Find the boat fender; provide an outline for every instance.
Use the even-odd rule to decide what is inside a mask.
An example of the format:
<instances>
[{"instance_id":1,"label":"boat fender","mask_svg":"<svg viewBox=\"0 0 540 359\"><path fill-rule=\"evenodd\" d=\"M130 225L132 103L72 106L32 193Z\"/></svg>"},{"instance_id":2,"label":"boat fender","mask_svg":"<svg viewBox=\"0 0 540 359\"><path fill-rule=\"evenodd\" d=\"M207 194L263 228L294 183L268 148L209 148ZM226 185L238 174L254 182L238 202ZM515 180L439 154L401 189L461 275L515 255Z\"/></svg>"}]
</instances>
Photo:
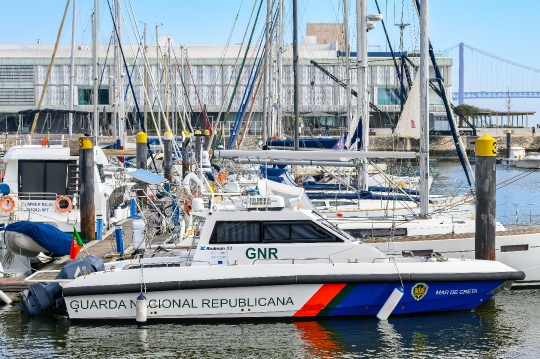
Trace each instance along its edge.
<instances>
[{"instance_id":1,"label":"boat fender","mask_svg":"<svg viewBox=\"0 0 540 359\"><path fill-rule=\"evenodd\" d=\"M12 301L4 292L0 290L0 299L8 305L13 305L13 303Z\"/></svg>"},{"instance_id":2,"label":"boat fender","mask_svg":"<svg viewBox=\"0 0 540 359\"><path fill-rule=\"evenodd\" d=\"M0 208L1 208L3 212L11 212L15 209L16 203L14 199L10 196L6 195L2 197L2 198L0 201Z\"/></svg>"},{"instance_id":3,"label":"boat fender","mask_svg":"<svg viewBox=\"0 0 540 359\"><path fill-rule=\"evenodd\" d=\"M393 291L380 310L377 314L377 318L382 321L387 320L390 315L397 305L405 293L401 287L396 287Z\"/></svg>"},{"instance_id":4,"label":"boat fender","mask_svg":"<svg viewBox=\"0 0 540 359\"><path fill-rule=\"evenodd\" d=\"M142 292L141 292L137 299L136 304L136 322L139 324L145 324L147 320L147 302L146 298L143 294Z\"/></svg>"},{"instance_id":5,"label":"boat fender","mask_svg":"<svg viewBox=\"0 0 540 359\"><path fill-rule=\"evenodd\" d=\"M3 196L8 195L11 191L9 185L6 183L0 183L0 194L5 195ZM1 171L0 172L0 180L4 178L4 170L3 170Z\"/></svg>"},{"instance_id":6,"label":"boat fender","mask_svg":"<svg viewBox=\"0 0 540 359\"><path fill-rule=\"evenodd\" d=\"M64 213L69 212L72 208L72 202L70 198L66 196L61 196L59 197L58 197L55 203L56 210L59 212ZM67 202L67 206L63 207L59 204L63 202Z\"/></svg>"}]
</instances>

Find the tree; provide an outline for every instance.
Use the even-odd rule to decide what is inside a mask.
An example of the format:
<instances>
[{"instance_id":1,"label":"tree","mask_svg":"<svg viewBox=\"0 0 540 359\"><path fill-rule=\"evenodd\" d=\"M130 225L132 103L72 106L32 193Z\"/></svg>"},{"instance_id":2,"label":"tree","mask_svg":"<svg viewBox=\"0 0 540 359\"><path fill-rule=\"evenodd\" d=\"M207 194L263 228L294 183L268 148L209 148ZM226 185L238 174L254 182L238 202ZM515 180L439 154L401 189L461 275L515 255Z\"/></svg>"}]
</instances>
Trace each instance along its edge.
<instances>
[{"instance_id":1,"label":"tree","mask_svg":"<svg viewBox=\"0 0 540 359\"><path fill-rule=\"evenodd\" d=\"M455 108L460 115L467 118L476 117L480 113L480 109L478 107L471 105L466 104L462 104L455 107ZM460 122L459 127L463 126L460 119Z\"/></svg>"}]
</instances>

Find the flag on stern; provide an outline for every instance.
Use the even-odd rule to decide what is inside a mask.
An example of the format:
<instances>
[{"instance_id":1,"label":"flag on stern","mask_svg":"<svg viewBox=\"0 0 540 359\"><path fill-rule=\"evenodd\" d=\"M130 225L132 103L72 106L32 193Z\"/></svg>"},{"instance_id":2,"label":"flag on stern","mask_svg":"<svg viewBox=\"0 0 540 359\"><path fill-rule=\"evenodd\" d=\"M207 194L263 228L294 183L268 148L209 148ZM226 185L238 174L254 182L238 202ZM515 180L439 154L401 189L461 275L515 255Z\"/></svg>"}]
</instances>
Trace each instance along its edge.
<instances>
[{"instance_id":1,"label":"flag on stern","mask_svg":"<svg viewBox=\"0 0 540 359\"><path fill-rule=\"evenodd\" d=\"M84 245L75 227L74 228L73 237L72 239L70 251L70 258L74 260L77 256L79 252Z\"/></svg>"}]
</instances>

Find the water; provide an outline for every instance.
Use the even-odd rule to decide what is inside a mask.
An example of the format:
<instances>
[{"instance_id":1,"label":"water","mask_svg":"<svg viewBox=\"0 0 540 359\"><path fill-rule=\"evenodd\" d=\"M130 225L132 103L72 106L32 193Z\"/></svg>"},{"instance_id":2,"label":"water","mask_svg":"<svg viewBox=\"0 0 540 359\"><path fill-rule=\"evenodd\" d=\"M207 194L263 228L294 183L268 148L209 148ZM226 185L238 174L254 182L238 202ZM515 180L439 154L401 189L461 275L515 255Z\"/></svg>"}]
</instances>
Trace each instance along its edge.
<instances>
[{"instance_id":1,"label":"water","mask_svg":"<svg viewBox=\"0 0 540 359\"><path fill-rule=\"evenodd\" d=\"M537 339L540 332L540 290L524 290L499 293L497 297L471 312L457 312L417 316L391 317L386 324L371 318L294 322L286 321L282 322L181 324L177 323L151 324L139 329L135 324L110 325L100 324L85 325L73 323L63 316L45 316L33 318L20 313L17 308L0 306L0 357L5 358L197 358L401 358L405 357L426 358L452 357L457 358L539 358L540 344Z\"/></svg>"},{"instance_id":2,"label":"water","mask_svg":"<svg viewBox=\"0 0 540 359\"><path fill-rule=\"evenodd\" d=\"M401 358L405 357L426 358L540 358L540 343L537 339L540 333L540 290L500 292L495 298L473 311L445 313L417 316L391 317L388 323L381 323L373 318L346 319L296 322L287 321L204 323L195 324L177 323L152 324L140 329L130 322L117 325L73 323L62 315L49 315L33 318L23 314L15 307L0 306L0 358L191 358ZM529 209L533 223L540 223L540 210L533 207L540 201L540 173L533 173L525 178L498 191L497 220L509 224L516 223L515 206L518 205L518 223L529 224ZM455 191L464 177L458 163L436 165L440 174L433 186L434 192L447 194ZM528 171L500 167L497 172L498 183Z\"/></svg>"},{"instance_id":3,"label":"water","mask_svg":"<svg viewBox=\"0 0 540 359\"><path fill-rule=\"evenodd\" d=\"M516 168L497 165L497 184L509 184L497 190L497 212L496 216L498 221L504 224L527 224L531 223L536 224L540 223L540 190L540 171L532 171L525 169ZM440 162L433 168L439 172L439 176L433 181L431 194L443 194L447 195L460 190L463 193L468 186L461 165L455 162Z\"/></svg>"}]
</instances>

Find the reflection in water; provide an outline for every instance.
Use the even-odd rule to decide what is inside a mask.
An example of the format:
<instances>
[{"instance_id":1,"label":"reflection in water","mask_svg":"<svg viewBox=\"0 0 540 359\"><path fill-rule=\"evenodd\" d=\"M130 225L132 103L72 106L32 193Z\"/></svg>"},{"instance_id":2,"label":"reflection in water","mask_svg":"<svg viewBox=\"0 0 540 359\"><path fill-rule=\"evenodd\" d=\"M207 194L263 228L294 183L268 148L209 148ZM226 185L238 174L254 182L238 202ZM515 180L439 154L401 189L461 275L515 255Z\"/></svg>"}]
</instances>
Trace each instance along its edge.
<instances>
[{"instance_id":1,"label":"reflection in water","mask_svg":"<svg viewBox=\"0 0 540 359\"><path fill-rule=\"evenodd\" d=\"M501 292L494 301L490 301L473 312L455 312L420 316L390 317L388 323L378 322L375 318L337 319L299 322L281 321L246 323L237 322L193 324L179 323L161 323L139 327L135 324L76 324L61 316L43 316L34 318L21 314L17 308L0 306L0 358L143 358L147 357L166 358L401 358L481 357L500 358L512 357L535 358L540 350L540 343L536 340L540 334L540 315L536 308L540 307L540 290L535 290Z\"/></svg>"}]
</instances>

